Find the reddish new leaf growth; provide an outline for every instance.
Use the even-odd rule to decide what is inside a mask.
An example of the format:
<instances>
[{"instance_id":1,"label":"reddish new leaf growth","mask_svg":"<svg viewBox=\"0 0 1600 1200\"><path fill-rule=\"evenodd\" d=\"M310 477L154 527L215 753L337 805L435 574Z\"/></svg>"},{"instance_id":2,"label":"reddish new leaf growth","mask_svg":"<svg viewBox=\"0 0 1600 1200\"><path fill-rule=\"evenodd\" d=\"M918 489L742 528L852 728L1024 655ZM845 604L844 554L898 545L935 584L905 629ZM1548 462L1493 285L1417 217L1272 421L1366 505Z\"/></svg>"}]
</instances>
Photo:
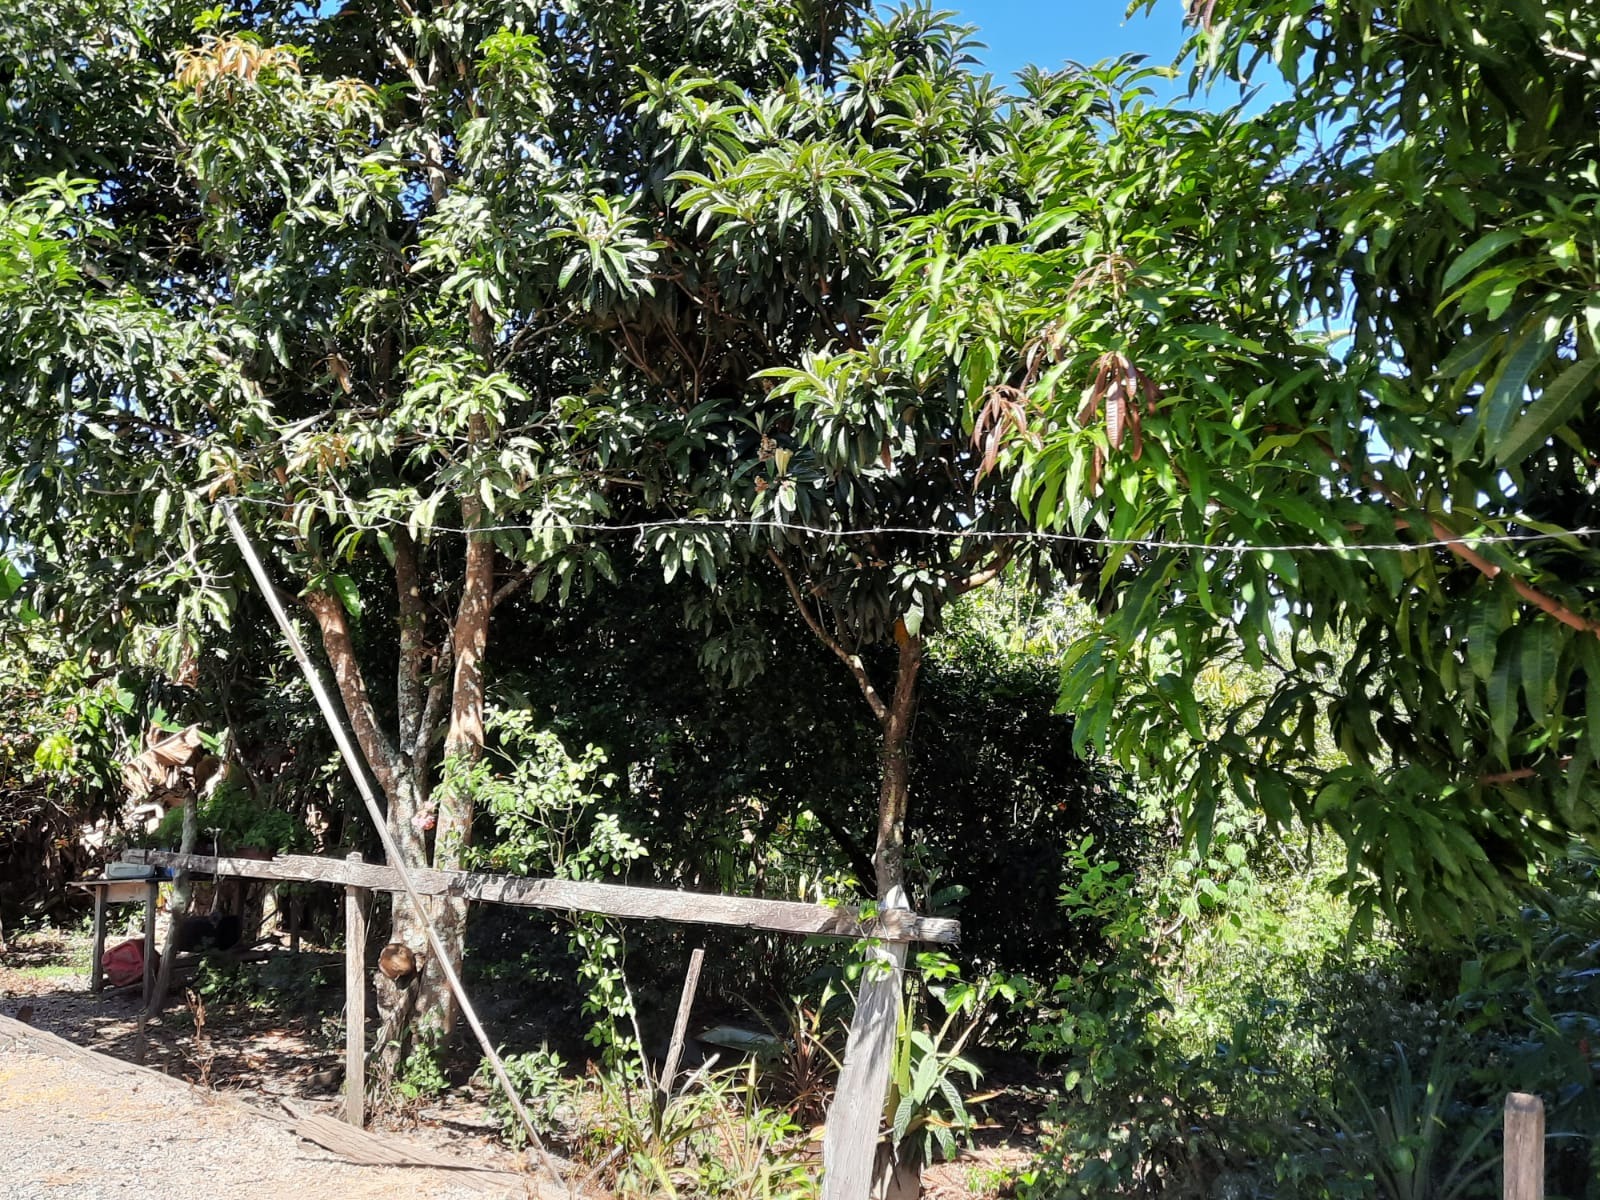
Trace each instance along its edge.
<instances>
[{"instance_id":1,"label":"reddish new leaf growth","mask_svg":"<svg viewBox=\"0 0 1600 1200\"><path fill-rule=\"evenodd\" d=\"M1120 450L1131 438L1130 455L1135 462L1143 456L1142 417L1153 412L1160 393L1153 380L1121 352L1108 352L1096 360L1096 373L1077 415L1078 424L1087 426L1105 406L1107 439L1113 449ZM1089 485L1091 492L1097 489L1104 461L1103 454L1097 447L1091 467Z\"/></svg>"},{"instance_id":2,"label":"reddish new leaf growth","mask_svg":"<svg viewBox=\"0 0 1600 1200\"><path fill-rule=\"evenodd\" d=\"M1187 0L1186 22L1196 26L1209 33L1212 27L1217 0Z\"/></svg>"},{"instance_id":3,"label":"reddish new leaf growth","mask_svg":"<svg viewBox=\"0 0 1600 1200\"><path fill-rule=\"evenodd\" d=\"M1002 449L1014 437L1020 437L1037 449L1041 444L1038 434L1029 427L1027 395L1017 388L1007 385L999 385L990 391L975 420L973 436L973 445L983 450L984 456L975 480L975 486L995 469Z\"/></svg>"},{"instance_id":4,"label":"reddish new leaf growth","mask_svg":"<svg viewBox=\"0 0 1600 1200\"><path fill-rule=\"evenodd\" d=\"M1120 378L1113 382L1105 397L1107 438L1114 449L1121 449L1129 421L1128 394L1123 382Z\"/></svg>"}]
</instances>

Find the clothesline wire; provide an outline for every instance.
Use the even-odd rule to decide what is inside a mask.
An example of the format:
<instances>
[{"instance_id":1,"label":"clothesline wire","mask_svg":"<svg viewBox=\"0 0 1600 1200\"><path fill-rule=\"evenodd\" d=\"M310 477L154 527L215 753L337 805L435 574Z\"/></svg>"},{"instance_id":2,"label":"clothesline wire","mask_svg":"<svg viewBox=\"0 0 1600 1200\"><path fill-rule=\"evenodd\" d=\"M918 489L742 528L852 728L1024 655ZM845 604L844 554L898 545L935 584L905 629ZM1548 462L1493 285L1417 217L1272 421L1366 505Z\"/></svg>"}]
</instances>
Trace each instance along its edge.
<instances>
[{"instance_id":1,"label":"clothesline wire","mask_svg":"<svg viewBox=\"0 0 1600 1200\"><path fill-rule=\"evenodd\" d=\"M1037 541L1114 548L1192 551L1210 553L1328 553L1352 555L1512 543L1523 544L1581 539L1600 533L1600 527L1585 526L1567 530L1518 533L1465 533L1449 538L1387 543L1298 542L1294 543L1185 542L1151 538L1116 538L1036 530L1005 530L953 529L884 525L838 528L824 528L783 520L682 517L630 522L580 522L560 520L547 523L487 524L472 528L424 523L430 533L467 534L577 532L603 534L643 534L659 530L780 531L836 540L877 535L922 536L954 540ZM325 508L321 503L280 501L263 497L237 496L239 502L294 511ZM350 512L352 520L393 527L410 527L409 520L389 514Z\"/></svg>"}]
</instances>

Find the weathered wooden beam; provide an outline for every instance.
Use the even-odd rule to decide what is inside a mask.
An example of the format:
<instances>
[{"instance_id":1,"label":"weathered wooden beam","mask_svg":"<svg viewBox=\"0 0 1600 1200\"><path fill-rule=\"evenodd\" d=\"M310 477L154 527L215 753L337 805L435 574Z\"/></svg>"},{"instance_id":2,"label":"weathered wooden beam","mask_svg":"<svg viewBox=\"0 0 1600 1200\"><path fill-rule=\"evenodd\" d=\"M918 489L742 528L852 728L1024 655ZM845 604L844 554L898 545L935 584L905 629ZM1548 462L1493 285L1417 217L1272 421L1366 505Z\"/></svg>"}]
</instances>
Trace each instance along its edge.
<instances>
[{"instance_id":1,"label":"weathered wooden beam","mask_svg":"<svg viewBox=\"0 0 1600 1200\"><path fill-rule=\"evenodd\" d=\"M455 896L483 902L592 913L622 918L666 920L845 938L878 938L891 942L957 943L961 932L958 920L920 916L907 910L891 909L865 921L855 908L555 879L500 876L467 872L412 869L410 874L418 894ZM284 855L271 860L185 855L165 851L125 850L123 861L215 874L298 882L321 882L397 893L405 889L398 872L389 867L313 856Z\"/></svg>"},{"instance_id":2,"label":"weathered wooden beam","mask_svg":"<svg viewBox=\"0 0 1600 1200\"><path fill-rule=\"evenodd\" d=\"M661 1074L659 1085L663 1105L671 1099L674 1079L687 1036L688 1023L705 953L703 948L696 948L692 953L682 990L668 1052Z\"/></svg>"},{"instance_id":3,"label":"weathered wooden beam","mask_svg":"<svg viewBox=\"0 0 1600 1200\"><path fill-rule=\"evenodd\" d=\"M448 1170L453 1195L465 1190L502 1199L509 1197L536 1197L540 1200L571 1200L571 1194L564 1188L558 1190L531 1177L463 1161L416 1142L355 1129L332 1117L317 1112L306 1104L283 1098L279 1102L288 1118L285 1122L297 1137L328 1150L344 1162L381 1166L395 1170L393 1191L408 1195L412 1190L399 1170L406 1168Z\"/></svg>"}]
</instances>

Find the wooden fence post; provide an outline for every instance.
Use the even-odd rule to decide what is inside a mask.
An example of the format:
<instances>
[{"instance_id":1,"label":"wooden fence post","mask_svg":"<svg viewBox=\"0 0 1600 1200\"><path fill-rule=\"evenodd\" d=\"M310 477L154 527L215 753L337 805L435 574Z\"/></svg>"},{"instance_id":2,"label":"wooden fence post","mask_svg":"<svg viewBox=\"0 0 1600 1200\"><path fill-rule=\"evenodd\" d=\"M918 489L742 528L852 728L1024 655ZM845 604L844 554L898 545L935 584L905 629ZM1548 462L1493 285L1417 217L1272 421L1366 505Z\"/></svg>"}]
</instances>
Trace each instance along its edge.
<instances>
[{"instance_id":1,"label":"wooden fence post","mask_svg":"<svg viewBox=\"0 0 1600 1200\"><path fill-rule=\"evenodd\" d=\"M823 1154L823 1200L867 1200L872 1187L877 1145L899 1024L903 975L907 942L878 943L871 948L862 977L836 1093L827 1117ZM903 891L895 887L884 902L885 909L906 907Z\"/></svg>"},{"instance_id":2,"label":"wooden fence post","mask_svg":"<svg viewBox=\"0 0 1600 1200\"><path fill-rule=\"evenodd\" d=\"M1504 1110L1504 1200L1544 1200L1545 1168L1545 1114L1543 1102L1538 1096L1515 1092L1507 1094Z\"/></svg>"},{"instance_id":3,"label":"wooden fence post","mask_svg":"<svg viewBox=\"0 0 1600 1200\"><path fill-rule=\"evenodd\" d=\"M147 1052L147 1023L149 1012L149 1003L153 986L153 964L157 901L159 892L159 880L151 879L147 885L143 930L143 973L141 1003L136 1022L135 1047L135 1062L141 1066L145 1063Z\"/></svg>"},{"instance_id":4,"label":"wooden fence post","mask_svg":"<svg viewBox=\"0 0 1600 1200\"><path fill-rule=\"evenodd\" d=\"M366 906L370 891L348 884L345 889L346 991L346 1026L345 1114L347 1122L359 1128L364 1127L365 1063L364 1043L367 983L365 970L366 924ZM348 855L348 861L360 862L363 856L359 852Z\"/></svg>"},{"instance_id":5,"label":"wooden fence post","mask_svg":"<svg viewBox=\"0 0 1600 1200\"><path fill-rule=\"evenodd\" d=\"M705 953L703 948L696 948L692 953L682 990L674 1027L659 1083L662 1105L671 1099L672 1086L686 1038L688 1023Z\"/></svg>"}]
</instances>

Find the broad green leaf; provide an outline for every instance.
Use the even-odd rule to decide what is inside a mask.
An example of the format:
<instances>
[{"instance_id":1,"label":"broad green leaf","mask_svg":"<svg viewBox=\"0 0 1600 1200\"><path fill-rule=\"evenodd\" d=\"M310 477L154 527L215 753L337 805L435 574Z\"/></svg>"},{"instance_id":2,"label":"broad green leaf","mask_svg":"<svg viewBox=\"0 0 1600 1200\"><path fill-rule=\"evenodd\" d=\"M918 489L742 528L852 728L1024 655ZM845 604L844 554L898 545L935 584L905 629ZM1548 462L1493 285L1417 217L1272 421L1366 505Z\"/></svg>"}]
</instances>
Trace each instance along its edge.
<instances>
[{"instance_id":1,"label":"broad green leaf","mask_svg":"<svg viewBox=\"0 0 1600 1200\"><path fill-rule=\"evenodd\" d=\"M1502 628L1503 608L1497 596L1487 589L1483 589L1482 593L1474 600L1468 621L1467 634L1468 661L1474 674L1479 680L1486 681L1491 677L1495 664L1496 644Z\"/></svg>"},{"instance_id":2,"label":"broad green leaf","mask_svg":"<svg viewBox=\"0 0 1600 1200\"><path fill-rule=\"evenodd\" d=\"M1522 406L1529 378L1548 353L1549 341L1543 329L1536 323L1531 324L1512 344L1509 352L1497 370L1479 406L1479 419L1491 446L1499 445L1517 410Z\"/></svg>"},{"instance_id":3,"label":"broad green leaf","mask_svg":"<svg viewBox=\"0 0 1600 1200\"><path fill-rule=\"evenodd\" d=\"M1504 438L1492 446L1495 462L1503 466L1515 466L1550 438L1558 428L1574 417L1586 401L1592 400L1597 376L1600 372L1600 357L1589 357L1572 364L1544 388L1539 396L1516 421Z\"/></svg>"},{"instance_id":4,"label":"broad green leaf","mask_svg":"<svg viewBox=\"0 0 1600 1200\"><path fill-rule=\"evenodd\" d=\"M1486 234L1471 245L1455 259L1443 278L1442 285L1447 291L1505 248L1523 237L1522 231L1512 229L1499 229Z\"/></svg>"},{"instance_id":5,"label":"broad green leaf","mask_svg":"<svg viewBox=\"0 0 1600 1200\"><path fill-rule=\"evenodd\" d=\"M1557 631L1552 621L1541 617L1530 621L1521 628L1521 688L1527 700L1530 714L1536 722L1545 722L1555 693L1558 650Z\"/></svg>"},{"instance_id":6,"label":"broad green leaf","mask_svg":"<svg viewBox=\"0 0 1600 1200\"><path fill-rule=\"evenodd\" d=\"M328 577L328 583L348 613L353 617L360 617L362 609L361 599L358 586L349 575L337 574Z\"/></svg>"},{"instance_id":7,"label":"broad green leaf","mask_svg":"<svg viewBox=\"0 0 1600 1200\"><path fill-rule=\"evenodd\" d=\"M1501 635L1495 667L1489 678L1487 693L1488 713L1497 743L1503 747L1508 744L1518 717L1518 707L1515 687L1520 639L1523 628Z\"/></svg>"}]
</instances>

